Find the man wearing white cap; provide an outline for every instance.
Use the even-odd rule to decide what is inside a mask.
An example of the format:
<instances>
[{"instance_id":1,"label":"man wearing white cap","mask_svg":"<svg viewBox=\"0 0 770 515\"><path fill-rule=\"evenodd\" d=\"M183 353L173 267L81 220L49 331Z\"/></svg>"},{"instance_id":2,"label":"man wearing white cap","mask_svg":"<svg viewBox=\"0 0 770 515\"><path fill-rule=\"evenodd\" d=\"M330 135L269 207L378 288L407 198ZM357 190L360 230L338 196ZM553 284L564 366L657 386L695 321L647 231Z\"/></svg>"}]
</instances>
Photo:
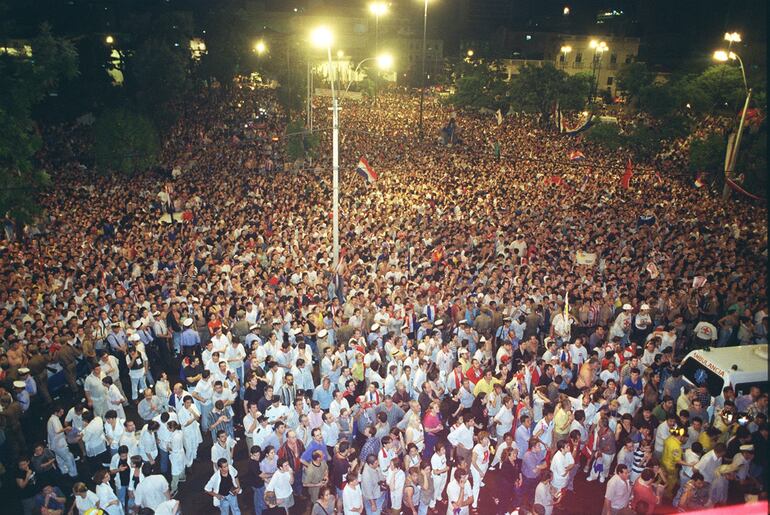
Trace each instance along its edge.
<instances>
[{"instance_id":1,"label":"man wearing white cap","mask_svg":"<svg viewBox=\"0 0 770 515\"><path fill-rule=\"evenodd\" d=\"M14 393L17 401L21 407L22 414L24 413L29 409L30 403L30 396L26 389L26 385L24 381L17 380L13 382Z\"/></svg>"},{"instance_id":2,"label":"man wearing white cap","mask_svg":"<svg viewBox=\"0 0 770 515\"><path fill-rule=\"evenodd\" d=\"M647 303L640 305L640 312L636 314L633 320L633 331L634 341L641 342L645 342L647 335L652 331L652 318L650 314L650 307Z\"/></svg>"},{"instance_id":3,"label":"man wearing white cap","mask_svg":"<svg viewBox=\"0 0 770 515\"><path fill-rule=\"evenodd\" d=\"M183 322L183 331L181 337L181 341L182 351L184 356L196 356L200 357L200 345L201 341L199 333L193 328L193 319L188 317Z\"/></svg>"},{"instance_id":4,"label":"man wearing white cap","mask_svg":"<svg viewBox=\"0 0 770 515\"><path fill-rule=\"evenodd\" d=\"M629 342L630 334L632 326L632 307L629 303L622 306L622 312L618 314L610 330L610 338L617 337L621 338L621 343L626 346Z\"/></svg>"},{"instance_id":5,"label":"man wearing white cap","mask_svg":"<svg viewBox=\"0 0 770 515\"><path fill-rule=\"evenodd\" d=\"M255 344L260 346L262 342L259 336L259 332L260 328L259 324L253 323L249 328L250 332L245 336L244 340L244 344L245 348L251 350Z\"/></svg>"}]
</instances>

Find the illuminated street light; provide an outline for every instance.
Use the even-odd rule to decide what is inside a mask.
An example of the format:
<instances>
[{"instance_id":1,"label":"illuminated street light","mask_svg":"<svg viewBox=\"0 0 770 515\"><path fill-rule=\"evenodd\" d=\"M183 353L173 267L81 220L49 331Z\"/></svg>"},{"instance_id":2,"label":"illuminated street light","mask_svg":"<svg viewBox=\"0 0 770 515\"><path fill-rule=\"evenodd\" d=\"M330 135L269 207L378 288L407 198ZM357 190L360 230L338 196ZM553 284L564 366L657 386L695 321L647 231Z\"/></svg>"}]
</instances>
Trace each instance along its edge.
<instances>
[{"instance_id":1,"label":"illuminated street light","mask_svg":"<svg viewBox=\"0 0 770 515\"><path fill-rule=\"evenodd\" d=\"M345 55L344 51L342 50L338 50L336 54L338 59L342 59Z\"/></svg>"},{"instance_id":2,"label":"illuminated street light","mask_svg":"<svg viewBox=\"0 0 770 515\"><path fill-rule=\"evenodd\" d=\"M265 42L261 40L257 42L256 43L254 47L255 52L259 55L261 55L265 53L267 48L265 43L263 43Z\"/></svg>"},{"instance_id":3,"label":"illuminated street light","mask_svg":"<svg viewBox=\"0 0 770 515\"><path fill-rule=\"evenodd\" d=\"M742 41L741 35L740 34L736 32L731 32L733 33L725 33L724 36L724 40L729 42L732 43L738 43Z\"/></svg>"},{"instance_id":4,"label":"illuminated street light","mask_svg":"<svg viewBox=\"0 0 770 515\"><path fill-rule=\"evenodd\" d=\"M382 70L388 70L392 68L394 63L394 59L392 55L388 53L383 53L376 58L378 67Z\"/></svg>"},{"instance_id":5,"label":"illuminated street light","mask_svg":"<svg viewBox=\"0 0 770 515\"><path fill-rule=\"evenodd\" d=\"M569 6L565 6L563 9L563 16L569 16L569 15L571 11Z\"/></svg>"},{"instance_id":6,"label":"illuminated street light","mask_svg":"<svg viewBox=\"0 0 770 515\"><path fill-rule=\"evenodd\" d=\"M424 4L423 33L422 57L421 76L420 100L419 107L419 138L422 140L424 136L423 125L423 113L425 82L426 41L427 37L427 22L428 4L429 0L422 0Z\"/></svg>"},{"instance_id":7,"label":"illuminated street light","mask_svg":"<svg viewBox=\"0 0 770 515\"><path fill-rule=\"evenodd\" d=\"M388 10L388 5L384 2L374 2L369 5L369 9L372 14L377 17L387 14Z\"/></svg>"},{"instance_id":8,"label":"illuminated street light","mask_svg":"<svg viewBox=\"0 0 770 515\"><path fill-rule=\"evenodd\" d=\"M746 97L732 149L729 161L726 165L725 170L725 175L727 179L733 174L745 122L746 115L751 98L752 93L752 89L748 87L744 65L739 55L735 52L722 50L718 50L714 52L713 57L716 61L723 62L730 60L737 60L739 64L746 93ZM727 198L731 195L731 190L727 181L723 189L723 197ZM740 41L740 35L734 34L738 37L737 41ZM727 40L728 33L725 37Z\"/></svg>"},{"instance_id":9,"label":"illuminated street light","mask_svg":"<svg viewBox=\"0 0 770 515\"><path fill-rule=\"evenodd\" d=\"M113 36L111 35L107 35L105 38L105 43L109 45L112 45L114 42L115 41Z\"/></svg>"},{"instance_id":10,"label":"illuminated street light","mask_svg":"<svg viewBox=\"0 0 770 515\"><path fill-rule=\"evenodd\" d=\"M474 56L474 51L471 49L469 49L466 54L469 58Z\"/></svg>"},{"instance_id":11,"label":"illuminated street light","mask_svg":"<svg viewBox=\"0 0 770 515\"><path fill-rule=\"evenodd\" d=\"M330 30L326 27L321 26L317 28L311 32L311 41L313 45L319 48L329 48L333 41L333 36Z\"/></svg>"},{"instance_id":12,"label":"illuminated street light","mask_svg":"<svg viewBox=\"0 0 770 515\"><path fill-rule=\"evenodd\" d=\"M567 60L567 54L568 54L572 51L572 47L569 45L565 45L561 46L560 51L563 55L562 61L563 65L563 67L566 66Z\"/></svg>"},{"instance_id":13,"label":"illuminated street light","mask_svg":"<svg viewBox=\"0 0 770 515\"><path fill-rule=\"evenodd\" d=\"M313 45L319 48L325 48L327 52L329 71L329 75L332 98L332 132L333 154L332 158L333 172L332 204L333 232L333 265L335 273L339 264L339 256L340 252L339 243L339 108L337 92L334 85L332 54L331 47L333 40L333 35L327 27L317 27L311 34L310 39Z\"/></svg>"}]
</instances>

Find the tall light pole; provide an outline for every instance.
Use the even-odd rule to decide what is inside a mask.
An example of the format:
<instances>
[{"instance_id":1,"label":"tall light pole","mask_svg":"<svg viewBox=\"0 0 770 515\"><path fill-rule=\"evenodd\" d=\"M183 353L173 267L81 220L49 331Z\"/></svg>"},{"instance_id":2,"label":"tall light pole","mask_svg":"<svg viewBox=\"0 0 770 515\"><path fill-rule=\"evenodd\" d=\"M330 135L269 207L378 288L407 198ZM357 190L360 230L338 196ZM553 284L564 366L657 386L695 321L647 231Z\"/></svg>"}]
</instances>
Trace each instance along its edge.
<instances>
[{"instance_id":1,"label":"tall light pole","mask_svg":"<svg viewBox=\"0 0 770 515\"><path fill-rule=\"evenodd\" d=\"M746 97L740 119L733 146L726 164L725 175L727 180L733 174L743 131L747 112L752 93L752 89L748 87L744 65L741 58L735 52L719 50L714 53L714 59L721 62L725 62L728 60L737 60L739 64L742 76ZM725 185L723 189L723 198L729 198L731 189L725 180ZM727 40L728 33L724 36ZM737 41L741 41L739 35Z\"/></svg>"},{"instance_id":2,"label":"tall light pole","mask_svg":"<svg viewBox=\"0 0 770 515\"><path fill-rule=\"evenodd\" d=\"M337 93L334 86L333 67L331 48L333 37L328 28L321 27L314 30L311 36L311 40L316 47L323 48L325 47L327 51L329 70L332 99L332 104L333 124L332 128L333 138L333 194L332 198L333 220L333 268L336 270L339 264L339 117Z\"/></svg>"},{"instance_id":3,"label":"tall light pole","mask_svg":"<svg viewBox=\"0 0 770 515\"><path fill-rule=\"evenodd\" d=\"M423 139L424 136L423 125L424 97L425 83L425 72L426 50L427 21L428 5L428 0L424 0L424 13L423 34L422 55L421 78L421 87L419 109L419 138Z\"/></svg>"},{"instance_id":4,"label":"tall light pole","mask_svg":"<svg viewBox=\"0 0 770 515\"><path fill-rule=\"evenodd\" d=\"M388 70L393 66L394 60L391 54L387 53L383 53L375 57L369 57L360 61L355 68L342 95L343 99L345 97L355 77L356 79L359 70L363 63L374 60L376 60L378 69L383 70Z\"/></svg>"},{"instance_id":5,"label":"tall light pole","mask_svg":"<svg viewBox=\"0 0 770 515\"><path fill-rule=\"evenodd\" d=\"M604 41L591 40L588 46L594 50L592 63L593 67L592 73L593 81L591 96L591 102L592 104L598 90L598 76L597 69L601 58L601 54L607 50L608 48Z\"/></svg>"},{"instance_id":6,"label":"tall light pole","mask_svg":"<svg viewBox=\"0 0 770 515\"><path fill-rule=\"evenodd\" d=\"M378 50L378 30L379 20L380 16L387 14L388 10L388 5L384 2L375 2L369 5L370 12L375 16L375 52L379 51Z\"/></svg>"}]
</instances>

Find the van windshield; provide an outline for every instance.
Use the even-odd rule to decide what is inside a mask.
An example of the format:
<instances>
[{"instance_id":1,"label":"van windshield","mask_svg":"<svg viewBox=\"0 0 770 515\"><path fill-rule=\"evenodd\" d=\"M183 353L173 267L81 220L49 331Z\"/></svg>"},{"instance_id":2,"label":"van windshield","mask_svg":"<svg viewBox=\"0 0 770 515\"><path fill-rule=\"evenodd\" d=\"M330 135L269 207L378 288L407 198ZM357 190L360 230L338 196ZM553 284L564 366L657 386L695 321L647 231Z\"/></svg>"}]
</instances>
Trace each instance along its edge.
<instances>
[{"instance_id":1,"label":"van windshield","mask_svg":"<svg viewBox=\"0 0 770 515\"><path fill-rule=\"evenodd\" d=\"M705 384L710 395L716 397L721 394L724 386L724 381L719 375L709 369L694 358L691 357L686 359L680 366L683 376L694 385L699 386Z\"/></svg>"}]
</instances>

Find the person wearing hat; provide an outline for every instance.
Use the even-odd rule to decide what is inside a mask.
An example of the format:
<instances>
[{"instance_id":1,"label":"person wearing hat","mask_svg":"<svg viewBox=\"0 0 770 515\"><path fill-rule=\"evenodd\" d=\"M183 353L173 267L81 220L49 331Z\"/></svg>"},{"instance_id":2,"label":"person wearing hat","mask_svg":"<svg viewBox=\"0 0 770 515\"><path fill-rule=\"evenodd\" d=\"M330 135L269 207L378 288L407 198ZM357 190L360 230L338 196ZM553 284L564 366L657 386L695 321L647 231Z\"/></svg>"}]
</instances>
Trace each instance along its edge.
<instances>
[{"instance_id":1,"label":"person wearing hat","mask_svg":"<svg viewBox=\"0 0 770 515\"><path fill-rule=\"evenodd\" d=\"M182 323L183 329L181 337L181 342L182 352L184 356L196 356L200 357L200 349L201 339L197 330L193 328L194 320L188 316Z\"/></svg>"},{"instance_id":2,"label":"person wearing hat","mask_svg":"<svg viewBox=\"0 0 770 515\"><path fill-rule=\"evenodd\" d=\"M416 339L419 343L428 333L429 328L430 330L431 323L427 316L423 316L417 321L420 325L416 332Z\"/></svg>"},{"instance_id":3,"label":"person wearing hat","mask_svg":"<svg viewBox=\"0 0 770 515\"><path fill-rule=\"evenodd\" d=\"M652 331L653 327L653 323L650 311L650 306L644 302L640 307L640 311L633 317L632 332L632 336L635 341L641 342L645 342L648 336Z\"/></svg>"},{"instance_id":4,"label":"person wearing hat","mask_svg":"<svg viewBox=\"0 0 770 515\"><path fill-rule=\"evenodd\" d=\"M660 462L662 468L670 480L666 486L666 492L669 497L673 496L674 490L676 486L676 482L675 478L679 477L678 470L680 466L688 466L689 464L684 460L683 449L683 444L687 441L689 436L686 427L675 426L669 430L669 436L664 440L663 451Z\"/></svg>"},{"instance_id":5,"label":"person wearing hat","mask_svg":"<svg viewBox=\"0 0 770 515\"><path fill-rule=\"evenodd\" d=\"M255 322L249 326L249 332L244 338L244 344L245 348L250 350L256 345L262 345L262 341L259 335L260 331L260 325Z\"/></svg>"},{"instance_id":6,"label":"person wearing hat","mask_svg":"<svg viewBox=\"0 0 770 515\"><path fill-rule=\"evenodd\" d=\"M618 314L610 329L610 338L619 337L623 346L628 345L630 338L632 328L633 310L632 306L629 304L623 304L621 313Z\"/></svg>"},{"instance_id":7,"label":"person wearing hat","mask_svg":"<svg viewBox=\"0 0 770 515\"><path fill-rule=\"evenodd\" d=\"M15 397L21 408L22 413L26 413L30 406L30 395L26 388L26 383L21 380L17 380L13 382L14 397Z\"/></svg>"}]
</instances>

